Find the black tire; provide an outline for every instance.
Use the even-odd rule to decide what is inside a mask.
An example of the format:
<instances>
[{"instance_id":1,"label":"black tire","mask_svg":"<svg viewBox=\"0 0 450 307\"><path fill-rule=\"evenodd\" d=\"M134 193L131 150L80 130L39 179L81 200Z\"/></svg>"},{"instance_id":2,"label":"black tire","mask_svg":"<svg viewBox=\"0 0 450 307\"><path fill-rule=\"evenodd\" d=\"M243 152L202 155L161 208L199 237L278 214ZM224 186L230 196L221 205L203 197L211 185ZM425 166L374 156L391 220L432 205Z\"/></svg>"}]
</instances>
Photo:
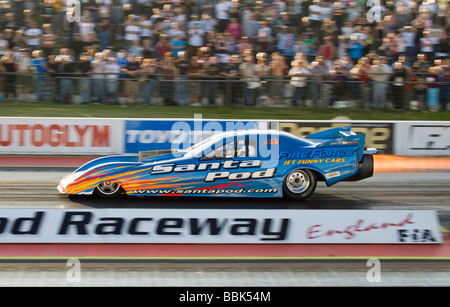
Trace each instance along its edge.
<instances>
[{"instance_id":1,"label":"black tire","mask_svg":"<svg viewBox=\"0 0 450 307\"><path fill-rule=\"evenodd\" d=\"M283 195L287 198L297 200L303 200L311 196L315 190L317 185L317 180L316 176L314 172L308 169L298 169L293 171L292 171L285 177L283 185Z\"/></svg>"},{"instance_id":2,"label":"black tire","mask_svg":"<svg viewBox=\"0 0 450 307\"><path fill-rule=\"evenodd\" d=\"M96 195L103 198L113 198L119 196L123 191L121 187L118 183L111 181L107 181L103 182L98 185L97 186L94 191L95 195Z\"/></svg>"}]
</instances>

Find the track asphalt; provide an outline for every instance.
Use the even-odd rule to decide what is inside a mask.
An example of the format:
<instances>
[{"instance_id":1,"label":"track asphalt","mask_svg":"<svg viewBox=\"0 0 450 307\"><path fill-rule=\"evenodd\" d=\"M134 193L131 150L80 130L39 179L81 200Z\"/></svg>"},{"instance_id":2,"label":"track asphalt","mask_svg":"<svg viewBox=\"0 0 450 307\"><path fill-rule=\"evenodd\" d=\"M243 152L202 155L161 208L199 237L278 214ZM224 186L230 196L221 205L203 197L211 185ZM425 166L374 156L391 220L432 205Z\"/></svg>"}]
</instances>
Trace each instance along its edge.
<instances>
[{"instance_id":1,"label":"track asphalt","mask_svg":"<svg viewBox=\"0 0 450 307\"><path fill-rule=\"evenodd\" d=\"M320 244L302 245L294 244L278 245L274 248L261 244L248 245L236 244L94 244L1 244L0 253L0 260L16 260L39 259L48 260L71 257L95 259L113 259L179 260L291 260L314 259L334 260L348 259L371 258L424 260L450 260L450 233L443 231L443 244L394 244L390 245L378 244ZM417 157L405 157L386 155L375 155L375 172L441 171L450 171L450 158L444 157L427 158ZM93 156L36 156L0 155L0 168L75 168L94 158Z\"/></svg>"}]
</instances>

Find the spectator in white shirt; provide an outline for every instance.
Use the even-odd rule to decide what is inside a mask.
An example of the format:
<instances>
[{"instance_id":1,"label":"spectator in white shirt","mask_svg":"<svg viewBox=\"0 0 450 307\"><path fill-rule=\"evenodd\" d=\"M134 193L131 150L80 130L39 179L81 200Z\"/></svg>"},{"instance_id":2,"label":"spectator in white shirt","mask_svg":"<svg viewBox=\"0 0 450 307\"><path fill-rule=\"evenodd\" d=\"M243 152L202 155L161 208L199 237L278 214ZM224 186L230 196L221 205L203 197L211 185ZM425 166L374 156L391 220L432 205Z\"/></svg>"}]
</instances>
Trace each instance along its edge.
<instances>
[{"instance_id":1,"label":"spectator in white shirt","mask_svg":"<svg viewBox=\"0 0 450 307\"><path fill-rule=\"evenodd\" d=\"M217 31L222 34L226 29L226 27L229 21L229 12L231 8L231 1L225 0L220 0L218 4L215 7L216 17L218 21Z\"/></svg>"},{"instance_id":2,"label":"spectator in white shirt","mask_svg":"<svg viewBox=\"0 0 450 307\"><path fill-rule=\"evenodd\" d=\"M128 19L127 24L124 29L125 35L124 34L124 39L128 47L132 45L133 41L142 39L141 38L141 33L142 29L139 24L138 22L139 16L134 15L130 14Z\"/></svg>"},{"instance_id":3,"label":"spectator in white shirt","mask_svg":"<svg viewBox=\"0 0 450 307\"><path fill-rule=\"evenodd\" d=\"M36 23L35 22L31 22L29 26L25 31L24 34L26 41L27 45L32 51L40 48L41 41L41 37L43 32L40 28L38 28Z\"/></svg>"}]
</instances>

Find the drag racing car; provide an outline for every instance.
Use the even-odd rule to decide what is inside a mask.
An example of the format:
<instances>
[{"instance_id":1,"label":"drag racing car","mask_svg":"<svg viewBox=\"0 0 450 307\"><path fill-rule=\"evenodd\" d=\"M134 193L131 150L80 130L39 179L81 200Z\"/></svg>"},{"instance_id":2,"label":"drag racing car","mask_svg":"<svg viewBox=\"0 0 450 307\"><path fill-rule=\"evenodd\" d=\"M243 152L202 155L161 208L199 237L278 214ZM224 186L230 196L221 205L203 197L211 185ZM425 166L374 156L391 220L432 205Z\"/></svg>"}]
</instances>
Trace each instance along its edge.
<instances>
[{"instance_id":1,"label":"drag racing car","mask_svg":"<svg viewBox=\"0 0 450 307\"><path fill-rule=\"evenodd\" d=\"M282 197L299 200L305 199L312 195L316 188L318 181L324 181L328 187L344 180L356 181L373 176L373 156L377 149L364 149L365 135L352 132L349 126L322 131L303 138L283 131L269 130L239 130L214 134L189 148L173 150L145 151L132 155L121 155L101 157L90 161L62 179L57 187L59 192L67 194L92 194L107 198L115 197L121 194L144 196L174 196L178 197L195 196L246 197Z\"/></svg>"}]
</instances>

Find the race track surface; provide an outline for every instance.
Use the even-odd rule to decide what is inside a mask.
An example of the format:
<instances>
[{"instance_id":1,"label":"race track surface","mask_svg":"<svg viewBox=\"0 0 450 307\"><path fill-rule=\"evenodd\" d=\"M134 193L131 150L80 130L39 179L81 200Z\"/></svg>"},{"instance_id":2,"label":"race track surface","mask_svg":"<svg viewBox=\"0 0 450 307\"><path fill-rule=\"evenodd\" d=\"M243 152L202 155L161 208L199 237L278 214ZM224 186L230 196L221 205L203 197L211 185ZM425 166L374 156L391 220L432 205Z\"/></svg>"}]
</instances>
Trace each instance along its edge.
<instances>
[{"instance_id":1,"label":"race track surface","mask_svg":"<svg viewBox=\"0 0 450 307\"><path fill-rule=\"evenodd\" d=\"M131 257L113 258L81 258L81 280L69 283L67 276L68 268L66 258L37 257L32 253L26 256L0 258L0 286L190 286L198 287L209 286L240 287L257 286L450 286L450 253L441 258L421 257L411 253L415 257L381 257L381 282L368 282L367 277L368 268L365 256L345 259L333 256L328 245L324 258L312 257L285 259L278 258L261 260L242 257L235 259L227 254L221 258L155 258L135 259ZM319 184L315 194L307 201L299 202L277 199L244 199L222 198L217 199L164 197L145 198L124 196L116 200L103 200L87 196L70 196L58 194L56 187L59 180L68 173L68 169L53 171L36 170L32 172L12 168L0 171L0 208L172 208L187 208L206 209L210 208L243 209L368 209L372 210L387 209L436 209L447 243L449 239L447 231L450 227L450 171L406 172L378 172L374 177L358 182L343 182L331 187ZM402 251L412 250L410 245ZM335 247L335 254L339 254L339 248Z\"/></svg>"}]
</instances>

